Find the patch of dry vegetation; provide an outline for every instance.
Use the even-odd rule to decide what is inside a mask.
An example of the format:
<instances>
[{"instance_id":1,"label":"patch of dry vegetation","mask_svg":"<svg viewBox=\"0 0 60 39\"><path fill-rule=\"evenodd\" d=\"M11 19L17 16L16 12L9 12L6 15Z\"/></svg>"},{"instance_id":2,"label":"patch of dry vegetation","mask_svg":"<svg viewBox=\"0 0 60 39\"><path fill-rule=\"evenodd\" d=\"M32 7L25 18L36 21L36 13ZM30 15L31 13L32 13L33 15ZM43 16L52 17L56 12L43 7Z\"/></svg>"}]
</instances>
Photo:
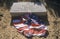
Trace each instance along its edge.
<instances>
[{"instance_id":1,"label":"patch of dry vegetation","mask_svg":"<svg viewBox=\"0 0 60 39\"><path fill-rule=\"evenodd\" d=\"M0 20L0 39L28 39L22 35L19 33L18 33L16 29L10 25L11 21L11 16L9 10L3 7L0 7L0 12L4 14L3 15L1 22ZM59 21L57 24L53 21L56 21L55 18L48 9L46 10L49 12L47 12L49 24L48 27L49 34L47 38L41 37L43 38L35 37L31 38L34 39L58 39L56 38L60 39L60 18L57 19L57 21ZM57 36L58 36L58 37L57 38Z\"/></svg>"}]
</instances>

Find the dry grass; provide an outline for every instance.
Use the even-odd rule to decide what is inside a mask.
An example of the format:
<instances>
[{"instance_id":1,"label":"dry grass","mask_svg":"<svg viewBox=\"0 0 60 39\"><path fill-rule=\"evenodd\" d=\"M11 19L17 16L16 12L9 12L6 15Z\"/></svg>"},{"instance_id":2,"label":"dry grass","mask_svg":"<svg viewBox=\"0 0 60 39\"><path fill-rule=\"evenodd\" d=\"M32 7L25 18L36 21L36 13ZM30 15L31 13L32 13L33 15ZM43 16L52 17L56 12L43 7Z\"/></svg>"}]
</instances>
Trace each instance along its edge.
<instances>
[{"instance_id":1,"label":"dry grass","mask_svg":"<svg viewBox=\"0 0 60 39\"><path fill-rule=\"evenodd\" d=\"M2 12L4 14L1 21L0 22L0 39L28 39L22 35L18 33L16 29L10 25L11 21L11 17L10 12L6 9L2 7L0 7L0 12ZM56 36L57 36L56 33L57 31L60 27L59 25L60 25L60 23L59 23L55 26L55 24L53 23L55 19L56 18L52 15L51 15L49 11L47 12L48 18L48 20L50 25L48 25L48 28L49 34L47 38L41 37L43 38L35 37L31 38L34 39L57 39ZM56 27L58 24L59 27ZM60 22L60 19L58 19L59 20ZM58 28L58 29L57 30L57 28ZM60 32L60 31L59 30L59 32ZM58 35L58 37L59 37L59 36Z\"/></svg>"}]
</instances>

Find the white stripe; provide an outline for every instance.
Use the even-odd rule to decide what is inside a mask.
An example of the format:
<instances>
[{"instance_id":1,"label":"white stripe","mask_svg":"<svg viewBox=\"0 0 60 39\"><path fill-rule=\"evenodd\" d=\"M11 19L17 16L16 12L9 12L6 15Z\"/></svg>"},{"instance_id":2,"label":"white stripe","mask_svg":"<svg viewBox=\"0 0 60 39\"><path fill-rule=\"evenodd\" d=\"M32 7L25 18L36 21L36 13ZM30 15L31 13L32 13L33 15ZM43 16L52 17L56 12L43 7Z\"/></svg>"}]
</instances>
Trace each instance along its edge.
<instances>
[{"instance_id":1,"label":"white stripe","mask_svg":"<svg viewBox=\"0 0 60 39\"><path fill-rule=\"evenodd\" d=\"M25 24L17 24L13 26L20 28L20 27L29 26Z\"/></svg>"},{"instance_id":2,"label":"white stripe","mask_svg":"<svg viewBox=\"0 0 60 39\"><path fill-rule=\"evenodd\" d=\"M28 29L23 29L26 30L30 30Z\"/></svg>"},{"instance_id":3,"label":"white stripe","mask_svg":"<svg viewBox=\"0 0 60 39\"><path fill-rule=\"evenodd\" d=\"M39 34L37 34L37 36L41 36L43 34L41 33Z\"/></svg>"},{"instance_id":4,"label":"white stripe","mask_svg":"<svg viewBox=\"0 0 60 39\"><path fill-rule=\"evenodd\" d=\"M21 27L15 26L15 28L19 29Z\"/></svg>"}]
</instances>

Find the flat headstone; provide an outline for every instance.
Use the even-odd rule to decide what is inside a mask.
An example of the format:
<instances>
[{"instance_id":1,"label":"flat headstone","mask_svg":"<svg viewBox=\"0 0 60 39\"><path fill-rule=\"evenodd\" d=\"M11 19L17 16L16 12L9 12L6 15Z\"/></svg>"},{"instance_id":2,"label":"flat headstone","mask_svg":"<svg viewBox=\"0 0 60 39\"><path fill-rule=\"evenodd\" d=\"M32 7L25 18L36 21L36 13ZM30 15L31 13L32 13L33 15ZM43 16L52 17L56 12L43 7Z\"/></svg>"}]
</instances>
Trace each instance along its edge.
<instances>
[{"instance_id":1,"label":"flat headstone","mask_svg":"<svg viewBox=\"0 0 60 39\"><path fill-rule=\"evenodd\" d=\"M33 13L46 14L47 11L45 7L42 3L38 3L30 2L16 2L15 4L14 2L10 10L11 15L12 14L15 15L28 12L28 13L32 13L33 11Z\"/></svg>"}]
</instances>

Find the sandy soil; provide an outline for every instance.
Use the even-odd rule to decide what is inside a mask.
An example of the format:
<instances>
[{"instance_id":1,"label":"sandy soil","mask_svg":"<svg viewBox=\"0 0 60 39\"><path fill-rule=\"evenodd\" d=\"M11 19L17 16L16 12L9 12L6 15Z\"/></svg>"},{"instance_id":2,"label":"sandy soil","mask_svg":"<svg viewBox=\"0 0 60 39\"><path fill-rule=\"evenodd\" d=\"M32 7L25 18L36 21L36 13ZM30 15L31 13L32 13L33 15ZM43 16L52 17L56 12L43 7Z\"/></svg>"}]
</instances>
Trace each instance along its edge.
<instances>
[{"instance_id":1,"label":"sandy soil","mask_svg":"<svg viewBox=\"0 0 60 39\"><path fill-rule=\"evenodd\" d=\"M2 7L0 7L0 12L3 13L3 17L1 18L2 20L0 22L0 39L28 39L22 35L19 33L18 33L16 29L10 25L11 21L11 16L9 10L6 9ZM60 39L59 35L60 37L60 18L57 19L57 21L55 18L47 8L47 10L48 19L49 23L48 27L49 35L48 34L47 38L41 37L40 38L38 37L34 37L31 39ZM59 22L57 23L55 23L55 21Z\"/></svg>"}]
</instances>

